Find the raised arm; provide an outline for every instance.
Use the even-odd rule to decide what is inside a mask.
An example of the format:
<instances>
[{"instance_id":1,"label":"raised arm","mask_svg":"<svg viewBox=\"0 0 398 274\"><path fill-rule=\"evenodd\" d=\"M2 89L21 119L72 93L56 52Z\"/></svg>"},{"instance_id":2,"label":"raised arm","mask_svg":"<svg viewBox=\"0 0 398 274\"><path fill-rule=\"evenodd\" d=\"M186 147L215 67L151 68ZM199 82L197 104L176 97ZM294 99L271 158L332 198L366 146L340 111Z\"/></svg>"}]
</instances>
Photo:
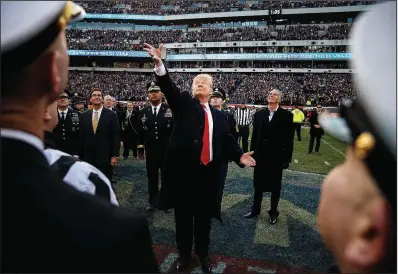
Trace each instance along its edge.
<instances>
[{"instance_id":1,"label":"raised arm","mask_svg":"<svg viewBox=\"0 0 398 274\"><path fill-rule=\"evenodd\" d=\"M144 50L148 52L151 56L153 60L155 65L154 69L158 84L162 92L165 96L168 103L171 109L175 113L177 113L180 105L180 91L178 87L174 83L170 77L170 75L168 72L161 59L161 51L164 44L159 44L159 48L155 48L151 45L144 43Z\"/></svg>"}]
</instances>

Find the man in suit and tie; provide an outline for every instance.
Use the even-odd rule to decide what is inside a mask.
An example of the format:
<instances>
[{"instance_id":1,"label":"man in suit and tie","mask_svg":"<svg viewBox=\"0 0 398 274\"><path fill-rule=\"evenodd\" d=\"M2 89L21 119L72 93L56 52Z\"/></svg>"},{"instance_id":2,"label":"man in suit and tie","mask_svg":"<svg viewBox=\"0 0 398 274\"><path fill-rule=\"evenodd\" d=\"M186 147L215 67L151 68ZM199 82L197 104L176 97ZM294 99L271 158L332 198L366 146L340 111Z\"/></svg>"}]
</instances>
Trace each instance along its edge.
<instances>
[{"instance_id":1,"label":"man in suit and tie","mask_svg":"<svg viewBox=\"0 0 398 274\"><path fill-rule=\"evenodd\" d=\"M263 192L271 192L271 207L268 212L269 216L269 224L276 224L279 215L278 206L281 191L282 175L283 169L287 169L291 161L293 150L293 117L291 113L279 106L282 93L278 90L274 89L269 93L268 100L268 107L265 108L255 113L253 121L253 131L251 141L251 150L254 151L254 157L257 163L254 169L254 201L250 212L243 217L248 218L253 218L260 215Z\"/></svg>"},{"instance_id":2,"label":"man in suit and tie","mask_svg":"<svg viewBox=\"0 0 398 274\"><path fill-rule=\"evenodd\" d=\"M94 107L81 115L80 144L80 151L79 155L81 159L91 164L96 167L101 171L112 181L113 166L117 165L120 147L120 131L118 118L116 113L102 106L103 95L101 90L95 87L90 94L90 100Z\"/></svg>"},{"instance_id":3,"label":"man in suit and tie","mask_svg":"<svg viewBox=\"0 0 398 274\"><path fill-rule=\"evenodd\" d=\"M210 273L209 249L211 222L211 218L221 219L219 193L221 189L219 177L220 164L224 161L226 155L232 160L254 167L255 163L250 152L244 154L236 140L231 134L224 114L210 106L209 102L212 91L212 77L206 73L196 76L192 84L192 92L182 92L176 87L161 60L161 53L162 43L157 49L146 43L144 49L151 55L155 63L155 74L160 88L165 96L174 116L175 124L166 153L165 162L163 173L164 177L159 195L155 202L155 207L163 209L175 208L176 240L180 257L176 269L183 272L187 270L191 258L192 242L194 237L195 243L195 253L199 258L203 272Z\"/></svg>"},{"instance_id":4,"label":"man in suit and tie","mask_svg":"<svg viewBox=\"0 0 398 274\"><path fill-rule=\"evenodd\" d=\"M146 85L148 98L150 104L139 112L139 130L138 147L145 150L149 197L148 198L148 206L146 209L149 211L153 210L153 199L159 194L159 174L161 179L163 179L161 169L163 164L167 146L173 129L173 116L172 112L168 106L162 102L163 96L159 86L155 82L151 82ZM171 210L167 208L166 213L170 212Z\"/></svg>"},{"instance_id":5,"label":"man in suit and tie","mask_svg":"<svg viewBox=\"0 0 398 274\"><path fill-rule=\"evenodd\" d=\"M68 80L69 57L67 51L65 31L68 21L84 18L84 10L72 2L66 1L1 1L1 92L0 108L1 146L1 273L104 273L114 272L119 273L153 273L158 271L151 245L151 239L147 221L144 216L115 206L106 201L82 192L62 182L62 178L50 169L49 164L44 155L44 146L43 142L45 126L43 116L48 106L56 101L63 92Z\"/></svg>"},{"instance_id":6,"label":"man in suit and tie","mask_svg":"<svg viewBox=\"0 0 398 274\"><path fill-rule=\"evenodd\" d=\"M80 118L80 113L69 106L69 98L68 94L64 92L60 96L57 101L58 115L58 122L56 126L53 131L55 142L56 148L68 154L74 155L78 155L79 145Z\"/></svg>"}]
</instances>

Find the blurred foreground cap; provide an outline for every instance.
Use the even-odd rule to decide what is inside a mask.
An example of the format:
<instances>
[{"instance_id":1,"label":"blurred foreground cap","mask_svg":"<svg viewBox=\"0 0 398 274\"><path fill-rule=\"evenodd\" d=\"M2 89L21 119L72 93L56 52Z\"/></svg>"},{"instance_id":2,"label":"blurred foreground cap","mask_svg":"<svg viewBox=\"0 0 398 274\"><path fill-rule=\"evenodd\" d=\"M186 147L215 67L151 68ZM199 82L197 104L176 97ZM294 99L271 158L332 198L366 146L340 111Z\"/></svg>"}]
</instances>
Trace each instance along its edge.
<instances>
[{"instance_id":1,"label":"blurred foreground cap","mask_svg":"<svg viewBox=\"0 0 398 274\"><path fill-rule=\"evenodd\" d=\"M55 40L61 31L65 29L68 23L82 20L86 14L83 8L73 2L67 1L1 1L1 56L2 68L11 71L20 70L29 65L39 57Z\"/></svg>"},{"instance_id":2,"label":"blurred foreground cap","mask_svg":"<svg viewBox=\"0 0 398 274\"><path fill-rule=\"evenodd\" d=\"M396 178L394 184L390 184L396 177L396 113L397 109L396 102L396 19L396 1L389 1L384 3L373 6L370 11L362 13L355 21L350 34L352 58L351 62L356 72L354 76L357 88L357 99L344 101L338 114L323 113L319 118L320 125L333 136L352 145L356 157L365 162L370 172L389 201L396 199Z\"/></svg>"}]
</instances>

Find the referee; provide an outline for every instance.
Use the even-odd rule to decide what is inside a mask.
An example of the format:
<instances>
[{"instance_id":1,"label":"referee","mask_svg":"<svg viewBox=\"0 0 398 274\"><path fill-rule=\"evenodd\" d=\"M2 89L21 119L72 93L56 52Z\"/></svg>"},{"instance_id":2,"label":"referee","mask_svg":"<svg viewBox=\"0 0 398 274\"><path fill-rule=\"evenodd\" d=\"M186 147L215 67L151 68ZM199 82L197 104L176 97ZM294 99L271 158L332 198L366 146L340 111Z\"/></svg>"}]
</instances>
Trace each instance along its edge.
<instances>
[{"instance_id":1,"label":"referee","mask_svg":"<svg viewBox=\"0 0 398 274\"><path fill-rule=\"evenodd\" d=\"M238 142L240 141L239 139L241 139L242 143L242 148L245 153L248 152L248 141L250 130L250 125L252 124L253 112L251 109L247 108L247 106L245 105L240 105L236 110L234 114L235 115L235 119L237 123L239 132L238 135Z\"/></svg>"},{"instance_id":2,"label":"referee","mask_svg":"<svg viewBox=\"0 0 398 274\"><path fill-rule=\"evenodd\" d=\"M56 149L54 139L52 132L58 123L57 106L57 102L55 102L48 106L44 117L45 131L45 148L44 153L52 169L63 178L64 182L74 187L80 191L89 193L103 198L115 205L119 205L115 194L107 177L103 173L93 166L85 162L79 160L79 159L61 151Z\"/></svg>"}]
</instances>

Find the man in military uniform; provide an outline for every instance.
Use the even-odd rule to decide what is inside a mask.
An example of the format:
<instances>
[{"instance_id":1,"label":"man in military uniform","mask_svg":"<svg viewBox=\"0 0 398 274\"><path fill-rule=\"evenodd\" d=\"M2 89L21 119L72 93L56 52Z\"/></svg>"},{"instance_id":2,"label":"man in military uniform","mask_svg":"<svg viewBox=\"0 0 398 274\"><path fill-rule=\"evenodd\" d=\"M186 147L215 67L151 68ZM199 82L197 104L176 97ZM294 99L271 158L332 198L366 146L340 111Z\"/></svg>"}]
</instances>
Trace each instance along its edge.
<instances>
[{"instance_id":1,"label":"man in military uniform","mask_svg":"<svg viewBox=\"0 0 398 274\"><path fill-rule=\"evenodd\" d=\"M149 203L147 210L153 210L152 201L157 195L159 191L159 171L162 167L167 145L171 135L173 127L173 116L169 107L162 102L161 104L163 95L159 87L155 82L147 83L147 94L150 104L140 111L140 123L138 141L138 148L141 149L145 147L146 165L148 181ZM172 210L166 210L166 212L170 212Z\"/></svg>"},{"instance_id":2,"label":"man in military uniform","mask_svg":"<svg viewBox=\"0 0 398 274\"><path fill-rule=\"evenodd\" d=\"M133 107L133 102L129 101L127 104L127 109L120 113L121 120L120 118L121 124L121 139L123 143L123 156L126 160L129 155L129 151L132 150L133 152L133 156L136 160L138 156L137 151L137 144L139 128L139 110Z\"/></svg>"},{"instance_id":3,"label":"man in military uniform","mask_svg":"<svg viewBox=\"0 0 398 274\"><path fill-rule=\"evenodd\" d=\"M341 273L397 273L397 146L396 132L397 128L396 113L397 80L396 61L396 1L389 1L373 6L369 11L362 14L355 21L351 29L350 40L351 64L356 72L354 76L358 92L357 99L342 102L338 116L325 111L319 115L319 122L324 130L340 140L348 143L345 161L330 172L323 182L318 214L318 223L323 240L333 256ZM384 98L382 105L375 103L376 98Z\"/></svg>"},{"instance_id":4,"label":"man in military uniform","mask_svg":"<svg viewBox=\"0 0 398 274\"><path fill-rule=\"evenodd\" d=\"M84 97L81 93L75 92L71 100L72 106L72 108L81 113L85 111L85 109L83 97Z\"/></svg>"},{"instance_id":5,"label":"man in military uniform","mask_svg":"<svg viewBox=\"0 0 398 274\"><path fill-rule=\"evenodd\" d=\"M53 132L56 142L57 149L69 154L74 155L78 155L79 141L80 119L80 113L69 106L69 99L68 95L64 91L60 96L57 101L58 113L58 123Z\"/></svg>"}]
</instances>

